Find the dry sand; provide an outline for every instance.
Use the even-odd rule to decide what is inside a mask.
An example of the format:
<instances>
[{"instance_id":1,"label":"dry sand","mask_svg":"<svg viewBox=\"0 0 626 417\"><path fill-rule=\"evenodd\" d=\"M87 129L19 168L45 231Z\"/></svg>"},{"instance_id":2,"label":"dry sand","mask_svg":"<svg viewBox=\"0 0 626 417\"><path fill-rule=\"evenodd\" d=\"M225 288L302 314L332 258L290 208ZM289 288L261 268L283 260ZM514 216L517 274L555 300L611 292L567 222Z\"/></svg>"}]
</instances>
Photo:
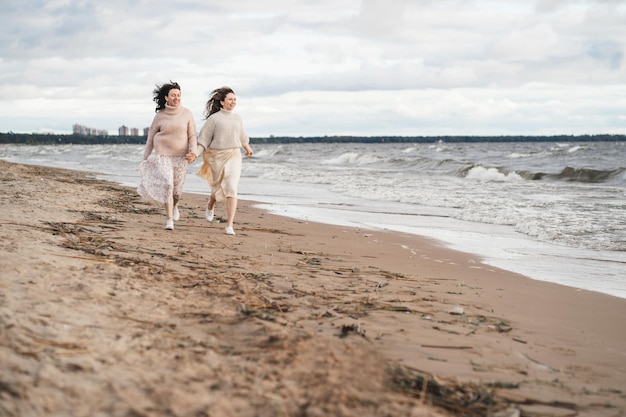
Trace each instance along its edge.
<instances>
[{"instance_id":1,"label":"dry sand","mask_svg":"<svg viewBox=\"0 0 626 417\"><path fill-rule=\"evenodd\" d=\"M274 216L254 207L254 202L240 201L235 236L224 235L223 224L204 220L205 196L186 194L181 203L181 218L173 231L164 230L165 219L162 207L140 200L135 190L95 179L93 174L0 162L1 211L0 222L0 416L213 416L217 417L278 416L624 416L626 407L626 300L533 280L485 265L478 257L445 249L433 241L405 234L323 225ZM224 206L217 206L217 220L223 217Z\"/></svg>"}]
</instances>

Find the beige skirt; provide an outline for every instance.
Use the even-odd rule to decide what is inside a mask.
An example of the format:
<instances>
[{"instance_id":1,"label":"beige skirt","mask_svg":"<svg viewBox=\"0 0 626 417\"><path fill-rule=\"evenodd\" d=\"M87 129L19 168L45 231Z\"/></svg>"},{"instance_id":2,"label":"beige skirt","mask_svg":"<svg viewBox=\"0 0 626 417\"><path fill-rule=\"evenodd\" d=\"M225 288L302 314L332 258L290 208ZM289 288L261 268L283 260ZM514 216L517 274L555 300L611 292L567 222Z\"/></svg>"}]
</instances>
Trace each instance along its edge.
<instances>
[{"instance_id":1,"label":"beige skirt","mask_svg":"<svg viewBox=\"0 0 626 417\"><path fill-rule=\"evenodd\" d=\"M216 201L222 201L228 197L237 197L238 184L241 176L242 160L242 156L240 148L233 148L229 149L220 150L208 149L203 154L203 163L197 174L199 177L206 179L211 189L211 193L214 197Z\"/></svg>"}]
</instances>

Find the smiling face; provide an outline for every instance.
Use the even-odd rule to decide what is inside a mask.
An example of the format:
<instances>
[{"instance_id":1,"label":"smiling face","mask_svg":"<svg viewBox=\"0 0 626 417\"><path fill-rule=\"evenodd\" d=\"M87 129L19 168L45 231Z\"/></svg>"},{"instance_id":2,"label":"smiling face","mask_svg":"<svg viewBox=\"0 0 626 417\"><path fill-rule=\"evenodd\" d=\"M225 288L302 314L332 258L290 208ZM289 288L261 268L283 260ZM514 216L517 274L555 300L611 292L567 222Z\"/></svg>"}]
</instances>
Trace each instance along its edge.
<instances>
[{"instance_id":1,"label":"smiling face","mask_svg":"<svg viewBox=\"0 0 626 417\"><path fill-rule=\"evenodd\" d=\"M230 111L234 109L236 105L236 98L235 94L231 93L228 93L223 101L220 102L223 108L226 110Z\"/></svg>"},{"instance_id":2,"label":"smiling face","mask_svg":"<svg viewBox=\"0 0 626 417\"><path fill-rule=\"evenodd\" d=\"M174 89L174 88L170 90L165 98L166 100L168 105L175 107L179 106L181 101L181 93L179 89Z\"/></svg>"}]
</instances>

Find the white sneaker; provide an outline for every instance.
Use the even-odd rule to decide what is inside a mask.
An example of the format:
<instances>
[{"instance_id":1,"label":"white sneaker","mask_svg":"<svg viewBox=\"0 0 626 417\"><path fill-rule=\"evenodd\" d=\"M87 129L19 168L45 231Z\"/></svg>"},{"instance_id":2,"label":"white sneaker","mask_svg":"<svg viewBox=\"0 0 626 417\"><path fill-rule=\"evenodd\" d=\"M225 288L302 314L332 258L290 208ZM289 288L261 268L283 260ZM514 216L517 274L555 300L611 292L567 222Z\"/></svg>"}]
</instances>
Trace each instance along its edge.
<instances>
[{"instance_id":1,"label":"white sneaker","mask_svg":"<svg viewBox=\"0 0 626 417\"><path fill-rule=\"evenodd\" d=\"M207 208L205 212L205 216L207 221L212 222L214 218L214 211Z\"/></svg>"},{"instance_id":2,"label":"white sneaker","mask_svg":"<svg viewBox=\"0 0 626 417\"><path fill-rule=\"evenodd\" d=\"M173 211L173 219L174 221L178 221L180 219L180 215L179 210L177 206L174 206Z\"/></svg>"},{"instance_id":3,"label":"white sneaker","mask_svg":"<svg viewBox=\"0 0 626 417\"><path fill-rule=\"evenodd\" d=\"M173 230L174 228L174 224L172 219L168 219L166 223L165 229L168 230Z\"/></svg>"},{"instance_id":4,"label":"white sneaker","mask_svg":"<svg viewBox=\"0 0 626 417\"><path fill-rule=\"evenodd\" d=\"M233 228L231 227L226 227L225 229L225 233L228 235L234 235L236 234Z\"/></svg>"}]
</instances>

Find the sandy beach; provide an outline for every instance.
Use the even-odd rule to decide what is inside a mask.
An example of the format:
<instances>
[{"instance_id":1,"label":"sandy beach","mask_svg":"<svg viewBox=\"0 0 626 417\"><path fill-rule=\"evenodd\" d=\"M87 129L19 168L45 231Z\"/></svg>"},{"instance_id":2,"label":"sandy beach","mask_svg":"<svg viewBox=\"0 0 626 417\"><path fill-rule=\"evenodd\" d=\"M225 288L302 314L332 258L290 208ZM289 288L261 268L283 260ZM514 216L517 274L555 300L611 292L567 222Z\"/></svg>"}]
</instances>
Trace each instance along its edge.
<instances>
[{"instance_id":1,"label":"sandy beach","mask_svg":"<svg viewBox=\"0 0 626 417\"><path fill-rule=\"evenodd\" d=\"M218 416L222 417L309 416L626 416L626 299L537 281L483 264L479 257L446 249L435 241L404 234L316 224L268 214L249 201L240 201L234 236L224 235L224 223L204 220L205 195L185 194L180 204L181 217L173 231L164 230L163 208L141 199L134 189L95 179L90 173L0 162L2 198L0 210L0 416ZM217 205L216 220L223 220L225 206Z\"/></svg>"}]
</instances>

